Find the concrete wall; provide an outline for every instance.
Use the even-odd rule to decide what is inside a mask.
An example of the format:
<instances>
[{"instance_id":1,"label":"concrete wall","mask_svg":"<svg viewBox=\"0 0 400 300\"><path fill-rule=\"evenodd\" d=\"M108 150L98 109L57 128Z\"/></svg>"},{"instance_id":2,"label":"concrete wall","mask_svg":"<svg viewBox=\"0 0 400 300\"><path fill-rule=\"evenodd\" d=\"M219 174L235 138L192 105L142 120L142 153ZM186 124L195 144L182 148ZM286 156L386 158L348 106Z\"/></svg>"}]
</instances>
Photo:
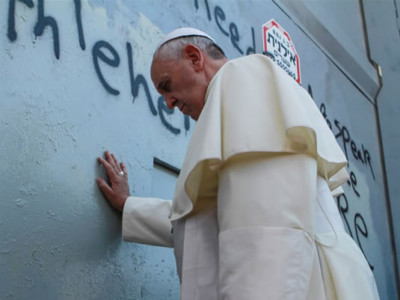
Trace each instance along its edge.
<instances>
[{"instance_id":1,"label":"concrete wall","mask_svg":"<svg viewBox=\"0 0 400 300\"><path fill-rule=\"evenodd\" d=\"M382 299L395 299L398 294L398 268L395 264L400 238L395 217L399 213L398 168L399 156L398 114L399 74L399 21L395 14L397 1L334 1L188 0L184 1L106 0L11 0L0 2L0 67L0 163L3 175L0 184L0 298L31 299L179 299L179 286L171 250L122 242L120 235L121 217L109 207L95 185L95 178L104 173L95 160L108 148L127 164L132 193L143 196L171 197L177 168L181 166L189 138L195 123L179 113L167 109L152 86L149 74L149 67L155 46L164 34L179 26L193 26L204 30L213 36L231 58L255 52L262 53L262 24L273 18L289 32L300 58L302 79L301 85L311 93L349 159L348 169L352 179L344 186L345 195L337 199L346 228L362 249L376 277ZM383 75L381 79L371 59L382 67ZM174 168L165 167L163 161Z\"/></svg>"},{"instance_id":2,"label":"concrete wall","mask_svg":"<svg viewBox=\"0 0 400 300\"><path fill-rule=\"evenodd\" d=\"M400 8L398 0L392 4L388 1L383 4L372 1L366 1L365 5L368 34L371 54L371 58L382 68L382 87L377 97L377 115L378 121L381 131L381 141L383 158L387 181L387 204L391 209L393 242L393 250L397 255L397 269L400 270L400 230L398 218L400 214L400 187L399 183L400 173L400 137L399 126L400 104L399 100L400 90L400 27L399 16L394 7Z\"/></svg>"},{"instance_id":3,"label":"concrete wall","mask_svg":"<svg viewBox=\"0 0 400 300\"><path fill-rule=\"evenodd\" d=\"M150 85L149 66L154 48L162 35L161 30L140 12L129 12L122 3L112 12L86 1L42 1L44 9L35 0L32 9L20 1L0 1L1 23L9 26L1 26L1 113L0 122L2 179L0 185L0 228L2 238L0 242L0 298L33 299L169 299L178 299L179 291L172 251L121 242L121 217L109 207L99 192L94 178L104 173L95 160L107 149L113 151L120 159L125 161L129 170L132 193L151 196L153 191L154 156L179 168L182 162L192 123L185 126L185 120L180 114L168 112L158 99L157 93ZM34 35L37 24L57 24L57 27L46 26L42 34ZM15 2L15 13L9 14L9 7ZM76 13L77 4L81 4L80 15ZM38 11L44 15L38 18Z\"/></svg>"}]
</instances>

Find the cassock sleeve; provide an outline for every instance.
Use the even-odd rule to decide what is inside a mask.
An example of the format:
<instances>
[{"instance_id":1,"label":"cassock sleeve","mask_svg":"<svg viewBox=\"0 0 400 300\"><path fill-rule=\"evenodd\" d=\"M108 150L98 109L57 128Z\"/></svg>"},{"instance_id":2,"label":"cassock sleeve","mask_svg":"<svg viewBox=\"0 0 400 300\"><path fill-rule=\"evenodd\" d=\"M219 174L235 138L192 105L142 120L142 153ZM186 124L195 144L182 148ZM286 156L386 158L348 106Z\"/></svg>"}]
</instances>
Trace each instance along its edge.
<instances>
[{"instance_id":1,"label":"cassock sleeve","mask_svg":"<svg viewBox=\"0 0 400 300\"><path fill-rule=\"evenodd\" d=\"M317 168L316 160L308 155L279 153L275 154L247 153L230 159L222 168L219 173L218 203L219 241L220 272L219 277L219 295L221 299L307 299L311 270L317 256L313 239L313 207L315 199Z\"/></svg>"},{"instance_id":2,"label":"cassock sleeve","mask_svg":"<svg viewBox=\"0 0 400 300\"><path fill-rule=\"evenodd\" d=\"M123 239L127 241L158 246L173 247L172 226L169 217L171 209L171 201L155 198L128 197L123 210L122 231Z\"/></svg>"}]
</instances>

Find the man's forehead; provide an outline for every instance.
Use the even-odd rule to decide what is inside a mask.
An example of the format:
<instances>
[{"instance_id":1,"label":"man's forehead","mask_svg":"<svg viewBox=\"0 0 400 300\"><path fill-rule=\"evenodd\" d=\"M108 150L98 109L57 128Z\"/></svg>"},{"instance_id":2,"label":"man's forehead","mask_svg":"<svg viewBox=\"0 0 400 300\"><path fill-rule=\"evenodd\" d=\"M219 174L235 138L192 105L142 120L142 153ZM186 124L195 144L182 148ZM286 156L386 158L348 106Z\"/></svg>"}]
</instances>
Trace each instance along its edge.
<instances>
[{"instance_id":1,"label":"man's forehead","mask_svg":"<svg viewBox=\"0 0 400 300\"><path fill-rule=\"evenodd\" d=\"M156 88L157 88L170 78L170 72L173 67L174 66L167 65L167 62L163 60L158 59L154 59L151 66L151 74L152 80Z\"/></svg>"},{"instance_id":2,"label":"man's forehead","mask_svg":"<svg viewBox=\"0 0 400 300\"><path fill-rule=\"evenodd\" d=\"M155 75L156 75L159 77L163 74L167 73L173 66L169 60L162 59L155 57L152 62L151 67L151 72L152 76Z\"/></svg>"}]
</instances>

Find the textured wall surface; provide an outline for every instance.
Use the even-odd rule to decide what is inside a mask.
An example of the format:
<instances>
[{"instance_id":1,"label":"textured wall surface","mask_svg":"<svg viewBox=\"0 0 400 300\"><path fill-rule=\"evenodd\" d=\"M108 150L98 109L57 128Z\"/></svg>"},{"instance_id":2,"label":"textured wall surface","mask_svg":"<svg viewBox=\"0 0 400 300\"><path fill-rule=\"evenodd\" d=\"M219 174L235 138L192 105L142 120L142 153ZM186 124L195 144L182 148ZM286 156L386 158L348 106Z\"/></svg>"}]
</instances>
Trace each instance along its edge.
<instances>
[{"instance_id":1,"label":"textured wall surface","mask_svg":"<svg viewBox=\"0 0 400 300\"><path fill-rule=\"evenodd\" d=\"M95 185L95 178L105 173L95 160L108 148L127 164L131 191L134 195L172 197L175 175L158 164L159 160L179 169L182 164L187 144L195 123L176 111L169 111L151 84L149 68L154 49L164 34L179 26L194 26L211 34L231 58L262 51L262 25L273 18L289 32L300 58L302 80L301 85L311 93L348 158L349 182L344 186L345 194L337 199L346 228L362 249L375 275L382 299L393 299L397 297L395 256L399 241L399 231L392 232L399 222L391 224L391 215L399 211L398 169L399 156L398 116L399 72L399 22L393 11L397 2L386 1L386 7L367 0L366 12L369 41L364 40L363 16L358 1L342 1L343 5L312 6L309 1L302 1L302 10L293 10L288 1L166 0L162 1L128 0L0 0L0 106L0 162L2 173L0 187L0 299L179 299L179 287L172 250L123 242L121 238L121 216L110 208ZM373 60L383 67L383 86L377 99L374 94L380 87L377 72L368 59L368 48L372 49ZM334 22L341 17L346 17L340 24ZM343 56L338 49L345 49Z\"/></svg>"},{"instance_id":2,"label":"textured wall surface","mask_svg":"<svg viewBox=\"0 0 400 300\"><path fill-rule=\"evenodd\" d=\"M383 83L382 88L377 96L377 109L381 133L383 151L387 177L389 205L391 206L393 222L394 240L397 251L397 262L398 270L400 270L400 229L398 217L400 214L400 186L399 182L400 174L400 134L399 127L400 103L399 99L400 91L400 22L399 16L393 8L392 4L388 2L383 5L376 2L367 2L365 6L367 18L367 28L370 39L371 58L381 66ZM400 2L396 1L398 10Z\"/></svg>"}]
</instances>

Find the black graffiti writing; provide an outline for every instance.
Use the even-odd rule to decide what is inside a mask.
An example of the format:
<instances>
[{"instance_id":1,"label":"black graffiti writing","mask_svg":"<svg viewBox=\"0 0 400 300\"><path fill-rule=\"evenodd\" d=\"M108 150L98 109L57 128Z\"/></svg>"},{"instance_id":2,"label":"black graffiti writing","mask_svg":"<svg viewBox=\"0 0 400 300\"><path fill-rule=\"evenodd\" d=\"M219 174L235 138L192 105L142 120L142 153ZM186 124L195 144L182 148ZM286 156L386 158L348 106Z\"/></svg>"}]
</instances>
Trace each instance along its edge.
<instances>
[{"instance_id":1,"label":"black graffiti writing","mask_svg":"<svg viewBox=\"0 0 400 300\"><path fill-rule=\"evenodd\" d=\"M141 88L143 89L148 103L150 111L153 116L159 115L161 123L171 132L175 134L180 134L182 130L169 124L165 116L173 114L175 110L169 110L165 104L161 106L162 96L158 100L158 104L156 108L152 99L150 89L146 78L141 74L135 74L134 69L133 54L131 45L128 41L126 44L126 51L128 60L128 64L130 84L130 89L133 99L132 104L139 95ZM111 84L111 80L107 81L104 74L106 69L102 65L115 68L119 68L121 59L118 51L108 41L100 40L95 42L92 48L92 58L95 72L103 88L110 94L115 96L120 95L120 91ZM45 14L45 0L38 0L37 9L37 21L33 30L36 37L43 35L46 28L50 28L53 39L53 45L55 57L60 60L60 43L59 30L56 19ZM16 3L19 2L31 9L35 7L33 0L9 0L7 37L12 43L16 42L18 36L15 25L16 9ZM81 0L71 0L74 4L74 9L79 45L82 51L85 51L86 45L84 34L84 25L82 21L81 7ZM183 127L187 132L190 128L189 116L184 116L183 121Z\"/></svg>"},{"instance_id":2,"label":"black graffiti writing","mask_svg":"<svg viewBox=\"0 0 400 300\"><path fill-rule=\"evenodd\" d=\"M79 41L80 46L83 51L84 49L85 51L86 47L83 30L81 12L81 0L74 0L75 8L75 13L77 26Z\"/></svg>"},{"instance_id":3,"label":"black graffiti writing","mask_svg":"<svg viewBox=\"0 0 400 300\"><path fill-rule=\"evenodd\" d=\"M10 0L9 3L8 17L7 36L11 42L12 42L16 41L17 37L17 33L15 27L15 17L16 1L18 0ZM19 0L19 2L21 2L30 8L34 8L34 4L32 0Z\"/></svg>"},{"instance_id":4,"label":"black graffiti writing","mask_svg":"<svg viewBox=\"0 0 400 300\"><path fill-rule=\"evenodd\" d=\"M60 50L59 33L58 26L56 21L53 17L47 16L44 15L44 0L38 0L38 20L34 28L34 32L36 37L40 36L43 34L46 27L50 26L51 29L53 34L53 42L54 52L57 59L59 59L60 55Z\"/></svg>"},{"instance_id":5,"label":"black graffiti writing","mask_svg":"<svg viewBox=\"0 0 400 300\"><path fill-rule=\"evenodd\" d=\"M135 75L134 69L133 52L131 42L126 42L126 51L128 60L128 64L130 83L130 88L134 103L139 96L140 87L142 87L145 93L146 98L151 112L153 116L159 115L162 124L171 132L176 135L181 133L181 129L175 127L170 124L165 117L165 114L170 115L174 113L174 109L168 109L164 102L164 98L159 96L157 103L157 110L153 102L153 101L148 83L145 77L141 74ZM93 53L93 61L97 75L104 88L112 95L118 95L119 91L110 86L105 79L98 62L99 59L108 65L114 67L118 67L120 60L119 55L112 45L104 41L99 41L95 43L92 51ZM184 127L187 132L190 128L189 116L184 116ZM112 57L108 57L102 49L107 49L110 53Z\"/></svg>"},{"instance_id":6,"label":"black graffiti writing","mask_svg":"<svg viewBox=\"0 0 400 300\"><path fill-rule=\"evenodd\" d=\"M211 12L209 7L208 2L207 0L204 1L206 7L207 15L209 21L213 20L211 18ZM199 8L198 0L195 0L194 3L196 10L200 9Z\"/></svg>"},{"instance_id":7,"label":"black graffiti writing","mask_svg":"<svg viewBox=\"0 0 400 300\"><path fill-rule=\"evenodd\" d=\"M131 88L131 93L133 97L133 102L139 94L139 87L142 86L145 92L146 98L148 102L150 109L150 110L153 115L157 115L157 112L154 106L148 85L146 80L144 76L140 74L139 74L135 77L133 66L134 66L133 61L133 53L131 44L128 42L127 44L126 42L127 53L128 59L129 73Z\"/></svg>"},{"instance_id":8,"label":"black graffiti writing","mask_svg":"<svg viewBox=\"0 0 400 300\"><path fill-rule=\"evenodd\" d=\"M343 145L343 149L347 158L348 158L348 146L350 145L352 155L355 159L359 161L363 164L369 166L372 176L375 181L375 177L374 172L372 168L371 161L371 157L368 150L364 148L364 144L361 144L361 149L357 146L356 142L352 139L350 134L346 126L342 125L338 120L334 120L334 123L337 129L335 136Z\"/></svg>"},{"instance_id":9,"label":"black graffiti writing","mask_svg":"<svg viewBox=\"0 0 400 300\"><path fill-rule=\"evenodd\" d=\"M217 6L216 6L214 11L214 15L216 22L216 23L218 27L224 35L229 36L229 32L225 31L220 22L220 20L225 21L226 17L225 18L225 14L221 7ZM208 8L208 3L207 6Z\"/></svg>"},{"instance_id":10,"label":"black graffiti writing","mask_svg":"<svg viewBox=\"0 0 400 300\"><path fill-rule=\"evenodd\" d=\"M351 228L347 219L347 214L349 210L349 206L347 198L345 194L342 194L337 197L336 196L337 204L338 208L341 215L347 228L347 230L352 238L354 238L352 232Z\"/></svg>"},{"instance_id":11,"label":"black graffiti writing","mask_svg":"<svg viewBox=\"0 0 400 300\"><path fill-rule=\"evenodd\" d=\"M238 44L240 36L239 38L239 34L238 29L235 23L230 23L229 28L230 36L232 45L238 50L240 54L243 54L243 52L240 48Z\"/></svg>"},{"instance_id":12,"label":"black graffiti writing","mask_svg":"<svg viewBox=\"0 0 400 300\"><path fill-rule=\"evenodd\" d=\"M328 117L326 107L323 101L320 105L320 112L322 115L338 141L342 146L342 148L345 154L347 159L349 159L348 152L350 146L351 153L353 157L356 161L360 161L364 165L368 165L369 169L374 180L375 180L375 177L371 162L371 157L369 151L365 148L363 144L361 144L361 147L357 146L357 142L352 138L349 131L345 125L342 125L340 121L334 118L334 123L335 127L332 126L332 123ZM312 98L313 96L312 91L312 87L308 84L308 92Z\"/></svg>"},{"instance_id":13,"label":"black graffiti writing","mask_svg":"<svg viewBox=\"0 0 400 300\"><path fill-rule=\"evenodd\" d=\"M360 235L367 239L368 237L368 231L367 226L363 217L360 213L356 212L353 219L354 225L354 230L356 237L357 244L358 244L368 263L371 270L374 270L374 267L369 261L362 246L362 242L360 239ZM336 198L339 211L344 221L350 236L354 239L353 231L349 224L347 217L348 212L349 208L348 200L345 194L342 194Z\"/></svg>"},{"instance_id":14,"label":"black graffiti writing","mask_svg":"<svg viewBox=\"0 0 400 300\"><path fill-rule=\"evenodd\" d=\"M341 124L339 120L335 119L334 122L335 128L332 127L332 122L328 119L326 107L323 102L320 106L320 112L324 117L332 131L333 131L336 138L341 145L347 159L349 158L349 146L350 148L350 152L355 160L360 162L364 165L368 166L372 176L375 181L375 177L371 162L371 157L369 152L362 143L361 146L357 146L357 142L352 138L349 131L346 126Z\"/></svg>"},{"instance_id":15,"label":"black graffiti writing","mask_svg":"<svg viewBox=\"0 0 400 300\"><path fill-rule=\"evenodd\" d=\"M357 196L358 197L360 197L360 195L356 188L357 184L357 180L356 176L352 170L350 173L350 180L349 182L354 192Z\"/></svg>"},{"instance_id":16,"label":"black graffiti writing","mask_svg":"<svg viewBox=\"0 0 400 300\"><path fill-rule=\"evenodd\" d=\"M37 13L37 21L34 27L33 31L36 37L43 35L46 27L50 27L53 37L53 45L55 57L58 59L60 58L60 44L59 31L58 26L56 21L53 17L49 16L45 16L45 12L44 0L38 0ZM11 42L15 42L17 39L17 34L15 26L16 1L20 2L24 4L31 9L35 6L32 0L9 0L8 21L7 36ZM75 13L78 32L79 43L82 50L85 50L85 43L82 23L81 12L81 0L73 0L75 7Z\"/></svg>"},{"instance_id":17,"label":"black graffiti writing","mask_svg":"<svg viewBox=\"0 0 400 300\"><path fill-rule=\"evenodd\" d=\"M49 26L51 28L53 36L53 46L55 55L58 60L60 56L60 49L59 32L57 23L54 18L49 16L45 16L44 11L44 0L38 0L37 16L37 21L34 27L34 33L36 37L41 36L44 32L45 28ZM9 0L8 20L8 24L7 35L11 42L15 42L17 39L17 34L15 26L16 0ZM34 7L33 1L29 0L18 0L30 8Z\"/></svg>"},{"instance_id":18,"label":"black graffiti writing","mask_svg":"<svg viewBox=\"0 0 400 300\"><path fill-rule=\"evenodd\" d=\"M112 45L105 41L99 41L94 44L92 51L93 63L95 67L96 74L98 75L99 79L103 86L110 94L115 95L119 95L120 92L109 85L105 79L101 71L99 64L99 58L105 63L110 66L114 67L118 67L120 62L120 58L117 51L113 47ZM107 56L103 50L104 49L108 50L112 57Z\"/></svg>"},{"instance_id":19,"label":"black graffiti writing","mask_svg":"<svg viewBox=\"0 0 400 300\"><path fill-rule=\"evenodd\" d=\"M226 20L226 15L224 11L221 7L217 5L214 9L214 16L215 22L218 28L224 36L229 37L232 45L240 54L244 54L243 48L239 45L240 39L240 35L239 30L235 22L230 22L227 30L223 24ZM255 28L251 27L252 39L252 45L247 48L246 53L247 55L255 53L255 42L254 29ZM208 0L203 0L204 5L206 10L208 20L211 22L212 20L211 10L209 5ZM194 5L196 10L200 10L199 0L194 0Z\"/></svg>"},{"instance_id":20,"label":"black graffiti writing","mask_svg":"<svg viewBox=\"0 0 400 300\"><path fill-rule=\"evenodd\" d=\"M368 238L368 230L365 222L364 219L360 213L356 213L354 219L354 224L356 235L357 240L358 244L359 245L361 250L364 254L371 269L372 270L374 270L374 266L372 265L371 264L366 256L364 251L362 247L362 244L359 237L359 233L366 238Z\"/></svg>"},{"instance_id":21,"label":"black graffiti writing","mask_svg":"<svg viewBox=\"0 0 400 300\"><path fill-rule=\"evenodd\" d=\"M247 55L251 54L255 54L256 53L255 50L256 45L255 44L255 32L253 27L251 27L252 37L252 46L248 47L246 53Z\"/></svg>"}]
</instances>

